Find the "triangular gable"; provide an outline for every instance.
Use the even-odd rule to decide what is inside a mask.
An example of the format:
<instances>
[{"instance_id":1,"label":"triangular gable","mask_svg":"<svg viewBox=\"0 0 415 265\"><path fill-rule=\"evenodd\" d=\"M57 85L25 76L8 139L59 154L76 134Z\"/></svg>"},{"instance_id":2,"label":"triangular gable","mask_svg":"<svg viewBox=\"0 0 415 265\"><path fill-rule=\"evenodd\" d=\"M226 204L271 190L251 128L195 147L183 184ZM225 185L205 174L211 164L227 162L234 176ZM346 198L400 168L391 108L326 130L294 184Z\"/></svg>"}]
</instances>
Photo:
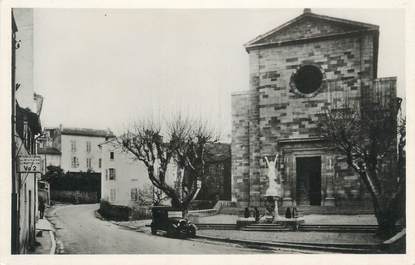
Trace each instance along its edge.
<instances>
[{"instance_id":1,"label":"triangular gable","mask_svg":"<svg viewBox=\"0 0 415 265\"><path fill-rule=\"evenodd\" d=\"M246 44L244 46L248 49L252 47L265 45L269 44L289 42L290 41L310 39L327 36L331 36L353 32L367 31L370 30L378 31L378 26L370 24L353 21L315 14L310 12L306 12L301 15L274 29L264 34L259 36Z\"/></svg>"}]
</instances>

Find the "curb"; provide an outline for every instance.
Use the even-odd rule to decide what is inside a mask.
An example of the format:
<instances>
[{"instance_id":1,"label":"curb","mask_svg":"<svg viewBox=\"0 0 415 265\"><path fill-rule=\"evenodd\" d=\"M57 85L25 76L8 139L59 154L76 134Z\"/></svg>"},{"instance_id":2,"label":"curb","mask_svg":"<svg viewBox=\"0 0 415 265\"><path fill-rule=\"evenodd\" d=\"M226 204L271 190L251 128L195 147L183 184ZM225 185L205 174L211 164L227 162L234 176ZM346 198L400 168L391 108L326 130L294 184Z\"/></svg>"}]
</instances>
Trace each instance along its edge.
<instances>
[{"instance_id":1,"label":"curb","mask_svg":"<svg viewBox=\"0 0 415 265\"><path fill-rule=\"evenodd\" d=\"M373 249L355 248L348 248L333 246L325 246L321 244L320 245L306 244L296 243L274 242L266 242L260 241L242 240L236 239L215 237L202 235L197 235L196 238L206 239L210 240L217 241L242 244L264 246L275 247L289 249L294 249L310 251L330 252L356 254L370 254L379 253L381 252Z\"/></svg>"},{"instance_id":2,"label":"curb","mask_svg":"<svg viewBox=\"0 0 415 265\"><path fill-rule=\"evenodd\" d=\"M55 255L56 251L56 241L55 236L53 232L53 231L50 230L49 233L51 241L52 247L51 245L50 253L48 254L52 255Z\"/></svg>"},{"instance_id":3,"label":"curb","mask_svg":"<svg viewBox=\"0 0 415 265\"><path fill-rule=\"evenodd\" d=\"M101 220L106 221L98 211L99 210L95 210L94 213L94 214L96 218Z\"/></svg>"}]
</instances>

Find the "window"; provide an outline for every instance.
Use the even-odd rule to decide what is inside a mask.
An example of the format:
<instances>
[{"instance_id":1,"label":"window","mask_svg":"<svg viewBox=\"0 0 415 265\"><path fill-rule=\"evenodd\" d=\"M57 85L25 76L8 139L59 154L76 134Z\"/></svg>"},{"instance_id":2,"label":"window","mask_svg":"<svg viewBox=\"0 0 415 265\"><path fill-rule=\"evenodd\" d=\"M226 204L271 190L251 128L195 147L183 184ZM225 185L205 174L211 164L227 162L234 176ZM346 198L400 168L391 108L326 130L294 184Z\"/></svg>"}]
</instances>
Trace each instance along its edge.
<instances>
[{"instance_id":1,"label":"window","mask_svg":"<svg viewBox=\"0 0 415 265\"><path fill-rule=\"evenodd\" d=\"M115 169L113 168L109 168L109 179L111 180L115 180L116 176Z\"/></svg>"},{"instance_id":2,"label":"window","mask_svg":"<svg viewBox=\"0 0 415 265\"><path fill-rule=\"evenodd\" d=\"M92 142L88 141L86 143L86 150L89 154L91 151L91 143Z\"/></svg>"},{"instance_id":3,"label":"window","mask_svg":"<svg viewBox=\"0 0 415 265\"><path fill-rule=\"evenodd\" d=\"M87 158L86 160L86 164L88 169L92 169L92 159L91 158Z\"/></svg>"},{"instance_id":4,"label":"window","mask_svg":"<svg viewBox=\"0 0 415 265\"><path fill-rule=\"evenodd\" d=\"M110 192L110 201L112 201L112 202L116 200L116 190L115 189L111 189Z\"/></svg>"},{"instance_id":5,"label":"window","mask_svg":"<svg viewBox=\"0 0 415 265\"><path fill-rule=\"evenodd\" d=\"M71 152L76 152L76 141L75 140L71 140Z\"/></svg>"},{"instance_id":6,"label":"window","mask_svg":"<svg viewBox=\"0 0 415 265\"><path fill-rule=\"evenodd\" d=\"M98 167L101 168L102 166L102 160L100 157L98 163L99 161L99 163Z\"/></svg>"},{"instance_id":7,"label":"window","mask_svg":"<svg viewBox=\"0 0 415 265\"><path fill-rule=\"evenodd\" d=\"M110 152L110 160L114 160L114 152Z\"/></svg>"},{"instance_id":8,"label":"window","mask_svg":"<svg viewBox=\"0 0 415 265\"><path fill-rule=\"evenodd\" d=\"M130 192L131 197L131 201L137 201L138 199L138 192L137 188L131 188L131 194Z\"/></svg>"},{"instance_id":9,"label":"window","mask_svg":"<svg viewBox=\"0 0 415 265\"><path fill-rule=\"evenodd\" d=\"M79 162L77 157L74 156L73 158L72 156L71 163L72 168L77 168L79 166Z\"/></svg>"},{"instance_id":10,"label":"window","mask_svg":"<svg viewBox=\"0 0 415 265\"><path fill-rule=\"evenodd\" d=\"M320 69L316 66L312 65L304 65L297 70L291 77L290 86L295 90L303 94L311 94L317 91L321 87L323 79L323 74Z\"/></svg>"},{"instance_id":11,"label":"window","mask_svg":"<svg viewBox=\"0 0 415 265\"><path fill-rule=\"evenodd\" d=\"M108 180L108 169L106 169L105 172L105 180Z\"/></svg>"}]
</instances>

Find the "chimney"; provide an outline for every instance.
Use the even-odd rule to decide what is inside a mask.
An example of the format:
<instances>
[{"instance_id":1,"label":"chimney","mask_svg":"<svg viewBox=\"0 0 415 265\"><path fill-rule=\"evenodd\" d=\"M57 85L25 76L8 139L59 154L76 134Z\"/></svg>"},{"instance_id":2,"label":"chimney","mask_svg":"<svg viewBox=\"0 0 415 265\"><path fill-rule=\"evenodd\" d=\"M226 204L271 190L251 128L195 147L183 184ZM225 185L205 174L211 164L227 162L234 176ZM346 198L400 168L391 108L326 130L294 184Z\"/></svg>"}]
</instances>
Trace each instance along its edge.
<instances>
[{"instance_id":1,"label":"chimney","mask_svg":"<svg viewBox=\"0 0 415 265\"><path fill-rule=\"evenodd\" d=\"M303 13L304 14L312 13L311 12L311 8L304 8Z\"/></svg>"}]
</instances>

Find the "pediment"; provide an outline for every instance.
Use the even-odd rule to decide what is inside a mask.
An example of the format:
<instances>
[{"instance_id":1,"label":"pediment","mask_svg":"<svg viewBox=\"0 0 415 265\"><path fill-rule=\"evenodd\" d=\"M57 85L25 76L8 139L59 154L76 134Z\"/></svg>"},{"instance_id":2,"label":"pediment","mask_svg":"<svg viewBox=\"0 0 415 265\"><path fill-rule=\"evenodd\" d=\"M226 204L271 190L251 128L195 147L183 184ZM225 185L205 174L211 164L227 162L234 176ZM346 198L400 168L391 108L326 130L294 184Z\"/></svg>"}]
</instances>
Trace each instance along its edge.
<instances>
[{"instance_id":1,"label":"pediment","mask_svg":"<svg viewBox=\"0 0 415 265\"><path fill-rule=\"evenodd\" d=\"M248 50L251 47L277 43L282 43L292 41L310 39L328 36L338 35L351 32L355 32L373 30L378 30L378 26L370 24L336 18L314 14L315 13L305 13L272 30L264 34L259 36L245 45Z\"/></svg>"}]
</instances>

